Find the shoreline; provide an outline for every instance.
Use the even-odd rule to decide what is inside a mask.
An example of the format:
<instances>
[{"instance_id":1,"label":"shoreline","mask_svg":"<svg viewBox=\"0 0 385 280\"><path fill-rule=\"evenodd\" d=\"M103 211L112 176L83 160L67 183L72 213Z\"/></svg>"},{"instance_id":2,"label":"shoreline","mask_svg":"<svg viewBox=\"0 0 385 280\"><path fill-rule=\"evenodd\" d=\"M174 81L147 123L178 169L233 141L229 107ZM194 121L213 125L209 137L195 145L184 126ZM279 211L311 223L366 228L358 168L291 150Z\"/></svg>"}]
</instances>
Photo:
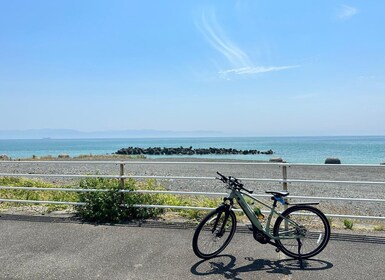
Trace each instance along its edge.
<instances>
[{"instance_id":1,"label":"shoreline","mask_svg":"<svg viewBox=\"0 0 385 280\"><path fill-rule=\"evenodd\" d=\"M277 162L276 158L272 157L271 159L246 159L227 157L231 155L223 155L215 154L211 157L206 155L200 155L196 154L192 155L150 155L144 154L136 155L132 155L118 154L113 153L109 154L87 154L75 156L71 156L67 154L62 154L55 156L51 155L33 156L30 157L12 158L5 155L0 155L0 161L14 161L12 162L21 161L77 161L84 160L88 161L109 160L126 160L131 161L136 160L159 161L183 161L187 162L190 161L210 161L215 162L215 161L248 162Z\"/></svg>"},{"instance_id":2,"label":"shoreline","mask_svg":"<svg viewBox=\"0 0 385 280\"><path fill-rule=\"evenodd\" d=\"M329 157L335 157L340 159L342 163L351 164L379 164L385 162L385 137L326 137L277 137L273 138L249 137L221 138L166 138L156 139L152 138L142 139L86 139L82 140L70 139L63 140L53 139L47 140L41 139L17 141L5 140L0 142L0 161L2 153L13 159L29 158L34 156L40 158L50 156L55 158L60 155L73 157L84 156L110 156L123 147L137 147L141 149L148 149L148 147L163 147L152 151L151 154L162 154L162 149L166 149L165 153L175 149L170 147L194 147L194 149L209 149L209 147L218 147L219 154L200 156L194 155L195 158L207 158L268 161L272 157L279 157L288 162L303 163L323 163ZM273 155L258 154L238 155L231 154L223 155L225 150L252 151L266 151L270 149L274 151ZM189 148L185 148L185 153L190 153Z\"/></svg>"},{"instance_id":3,"label":"shoreline","mask_svg":"<svg viewBox=\"0 0 385 280\"><path fill-rule=\"evenodd\" d=\"M255 163L278 164L283 163L287 165L304 166L349 166L353 167L357 166L368 167L384 166L385 162L364 164L355 163L351 164L347 163L334 164L318 163L306 163L288 162L281 158L277 158L273 157L268 160L258 159L239 159L222 157L224 158L199 156L195 155L191 156L187 155L154 156L144 155L133 155L111 154L106 154L94 155L89 155L72 156L66 155L50 156L52 155L21 158L0 158L0 162L22 162L26 161L31 162L37 162L41 161L43 162L78 161L88 161L92 162L103 161L128 161L126 162L135 161L160 162L213 162L248 163Z\"/></svg>"}]
</instances>

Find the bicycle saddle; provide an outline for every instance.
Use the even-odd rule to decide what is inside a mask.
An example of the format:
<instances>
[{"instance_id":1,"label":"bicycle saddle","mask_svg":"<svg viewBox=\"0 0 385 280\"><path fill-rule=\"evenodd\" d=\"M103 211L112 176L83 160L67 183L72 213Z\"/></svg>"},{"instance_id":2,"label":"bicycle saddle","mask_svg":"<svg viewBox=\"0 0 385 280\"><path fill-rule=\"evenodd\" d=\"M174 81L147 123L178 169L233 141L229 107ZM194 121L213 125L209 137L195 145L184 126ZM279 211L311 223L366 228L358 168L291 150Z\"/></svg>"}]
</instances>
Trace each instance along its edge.
<instances>
[{"instance_id":1,"label":"bicycle saddle","mask_svg":"<svg viewBox=\"0 0 385 280\"><path fill-rule=\"evenodd\" d=\"M275 195L276 196L280 197L284 197L289 195L289 192L283 191L265 191L266 193Z\"/></svg>"}]
</instances>

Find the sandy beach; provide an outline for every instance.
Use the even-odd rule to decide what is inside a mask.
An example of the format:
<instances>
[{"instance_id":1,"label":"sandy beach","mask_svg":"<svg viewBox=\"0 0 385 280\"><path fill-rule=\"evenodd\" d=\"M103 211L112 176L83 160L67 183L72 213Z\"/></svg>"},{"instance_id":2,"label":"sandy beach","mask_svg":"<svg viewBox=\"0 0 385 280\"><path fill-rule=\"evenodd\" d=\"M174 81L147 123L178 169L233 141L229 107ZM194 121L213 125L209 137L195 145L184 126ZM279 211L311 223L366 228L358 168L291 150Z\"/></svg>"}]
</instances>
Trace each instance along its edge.
<instances>
[{"instance_id":1,"label":"sandy beach","mask_svg":"<svg viewBox=\"0 0 385 280\"><path fill-rule=\"evenodd\" d=\"M215 178L217 170L223 174L245 179L243 183L257 194L264 194L264 190L282 190L282 184L278 182L264 182L250 181L245 178L271 179L282 179L282 167L278 164L269 164L241 161L218 161L180 158L152 160L148 159L140 160L126 160L124 167L125 175L142 176L210 177ZM0 162L0 173L29 174L55 174L112 175L119 175L119 160L109 162L105 161L96 163L89 161L79 161L71 160L71 163L64 162L17 162ZM368 167L339 165L301 166L293 164L287 167L288 179L344 181L366 181L385 182L385 166ZM310 183L306 182L293 182L288 184L288 190L292 196L365 198L385 199L385 183L376 185L360 184ZM382 216L385 212L384 203L372 202L360 202L350 201L338 202L322 201L320 208L329 213ZM224 184L216 180L198 179L158 179L157 181L167 189L172 190L218 192L225 192ZM62 178L56 177L43 179L58 184L76 184L79 179Z\"/></svg>"}]
</instances>

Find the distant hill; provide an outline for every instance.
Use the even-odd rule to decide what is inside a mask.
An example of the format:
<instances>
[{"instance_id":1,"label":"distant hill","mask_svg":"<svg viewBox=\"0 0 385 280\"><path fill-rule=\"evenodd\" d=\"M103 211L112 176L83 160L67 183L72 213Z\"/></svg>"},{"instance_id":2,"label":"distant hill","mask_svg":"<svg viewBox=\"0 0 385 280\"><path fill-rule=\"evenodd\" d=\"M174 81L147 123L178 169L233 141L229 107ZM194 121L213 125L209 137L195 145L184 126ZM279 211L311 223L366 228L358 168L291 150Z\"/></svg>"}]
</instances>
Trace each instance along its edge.
<instances>
[{"instance_id":1,"label":"distant hill","mask_svg":"<svg viewBox=\"0 0 385 280\"><path fill-rule=\"evenodd\" d=\"M180 137L207 137L224 136L224 134L216 131L174 131L152 130L121 130L101 131L87 132L70 129L29 129L27 130L0 130L0 139L34 139L51 138L62 139L95 138L149 138Z\"/></svg>"}]
</instances>

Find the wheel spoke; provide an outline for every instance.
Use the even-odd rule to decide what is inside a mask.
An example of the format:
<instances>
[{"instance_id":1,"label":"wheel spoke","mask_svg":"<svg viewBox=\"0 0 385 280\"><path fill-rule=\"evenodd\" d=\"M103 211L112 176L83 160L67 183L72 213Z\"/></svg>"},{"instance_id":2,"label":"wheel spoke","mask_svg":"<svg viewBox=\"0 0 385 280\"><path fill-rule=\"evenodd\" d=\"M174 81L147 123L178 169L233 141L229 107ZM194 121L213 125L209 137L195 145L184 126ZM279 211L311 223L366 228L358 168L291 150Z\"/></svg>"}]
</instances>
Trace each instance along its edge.
<instances>
[{"instance_id":1,"label":"wheel spoke","mask_svg":"<svg viewBox=\"0 0 385 280\"><path fill-rule=\"evenodd\" d=\"M330 235L330 227L326 218L318 209L308 206L301 206L297 207L289 208L286 213L281 214L287 218L290 217L291 222L287 223L285 219L281 217L277 219L276 224L274 227L274 235L282 238L276 241L283 252L292 257L299 258L299 255L304 258L309 258L321 252L328 242ZM300 255L298 251L298 244L297 237L301 242Z\"/></svg>"},{"instance_id":2,"label":"wheel spoke","mask_svg":"<svg viewBox=\"0 0 385 280\"><path fill-rule=\"evenodd\" d=\"M226 214L224 209L217 209L209 214L206 218L204 218L198 227L194 235L193 242L193 247L194 251L198 257L205 258L209 258L214 256L218 254L227 246L231 239L235 231L236 223L235 215L231 210L227 216ZM227 220L225 220L228 215Z\"/></svg>"}]
</instances>

